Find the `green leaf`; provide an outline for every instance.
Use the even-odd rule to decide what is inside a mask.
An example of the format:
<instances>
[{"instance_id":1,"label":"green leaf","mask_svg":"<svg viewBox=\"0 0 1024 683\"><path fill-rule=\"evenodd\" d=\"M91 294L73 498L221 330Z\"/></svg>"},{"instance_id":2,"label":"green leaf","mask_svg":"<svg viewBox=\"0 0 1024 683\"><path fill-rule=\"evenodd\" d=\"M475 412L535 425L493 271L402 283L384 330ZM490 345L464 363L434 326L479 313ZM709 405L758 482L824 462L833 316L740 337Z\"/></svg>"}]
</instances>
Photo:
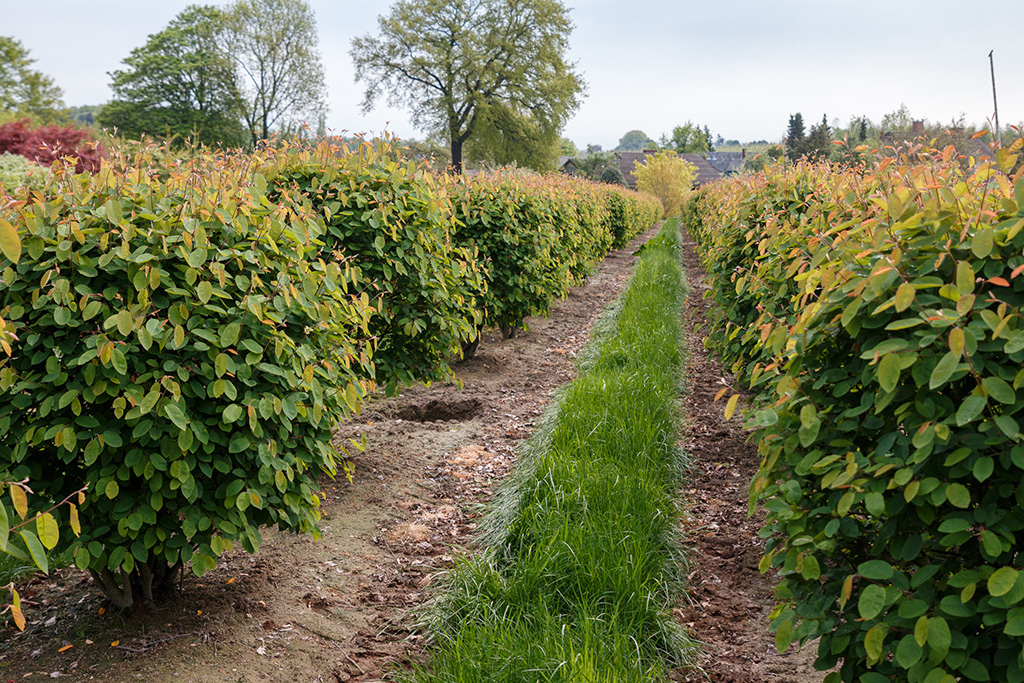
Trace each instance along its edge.
<instances>
[{"instance_id":1,"label":"green leaf","mask_svg":"<svg viewBox=\"0 0 1024 683\"><path fill-rule=\"evenodd\" d=\"M116 498L119 492L119 487L118 483L114 480L110 480L105 487L104 491L106 496L110 499Z\"/></svg>"},{"instance_id":2,"label":"green leaf","mask_svg":"<svg viewBox=\"0 0 1024 683\"><path fill-rule=\"evenodd\" d=\"M861 593L858 600L858 611L861 618L866 619L872 619L879 615L885 606L886 600L886 592L883 587L872 584L865 587Z\"/></svg>"},{"instance_id":3,"label":"green leaf","mask_svg":"<svg viewBox=\"0 0 1024 683\"><path fill-rule=\"evenodd\" d=\"M1019 426L1015 419L1009 415L996 415L993 419L995 423L1004 435L1012 439L1016 439L1017 435L1020 431Z\"/></svg>"},{"instance_id":4,"label":"green leaf","mask_svg":"<svg viewBox=\"0 0 1024 683\"><path fill-rule=\"evenodd\" d=\"M897 647L895 655L895 659L898 665L904 669L909 669L920 660L923 653L923 649L916 641L913 635L908 634L901 639Z\"/></svg>"},{"instance_id":5,"label":"green leaf","mask_svg":"<svg viewBox=\"0 0 1024 683\"><path fill-rule=\"evenodd\" d=\"M217 377L222 377L227 372L228 358L227 354L221 353L215 357L215 372Z\"/></svg>"},{"instance_id":6,"label":"green leaf","mask_svg":"<svg viewBox=\"0 0 1024 683\"><path fill-rule=\"evenodd\" d=\"M34 564L44 573L48 573L48 562L46 552L43 546L35 534L28 530L24 530L19 533L23 540Z\"/></svg>"},{"instance_id":7,"label":"green leaf","mask_svg":"<svg viewBox=\"0 0 1024 683\"><path fill-rule=\"evenodd\" d=\"M121 310L116 317L118 331L121 335L126 337L130 334L134 327L134 323L130 313L126 310Z\"/></svg>"},{"instance_id":8,"label":"green leaf","mask_svg":"<svg viewBox=\"0 0 1024 683\"><path fill-rule=\"evenodd\" d=\"M237 404L230 404L223 410L222 417L223 421L227 423L232 423L238 420L243 415L243 408Z\"/></svg>"},{"instance_id":9,"label":"green leaf","mask_svg":"<svg viewBox=\"0 0 1024 683\"><path fill-rule=\"evenodd\" d=\"M1006 635L1013 636L1024 636L1024 615L1018 615L1007 620L1003 630Z\"/></svg>"},{"instance_id":10,"label":"green leaf","mask_svg":"<svg viewBox=\"0 0 1024 683\"><path fill-rule=\"evenodd\" d=\"M1016 402L1015 392L1009 384L1000 378L994 376L990 376L982 379L982 385L990 396L1001 403L1008 404L1012 404Z\"/></svg>"},{"instance_id":11,"label":"green leaf","mask_svg":"<svg viewBox=\"0 0 1024 683\"><path fill-rule=\"evenodd\" d=\"M994 572L989 578L987 584L988 592L993 596L997 597L1005 595L1013 588L1017 580L1018 575L1018 571L1011 567L1002 567Z\"/></svg>"},{"instance_id":12,"label":"green leaf","mask_svg":"<svg viewBox=\"0 0 1024 683\"><path fill-rule=\"evenodd\" d=\"M111 353L111 362L115 370L122 375L127 374L128 366L126 357L120 349L115 347Z\"/></svg>"},{"instance_id":13,"label":"green leaf","mask_svg":"<svg viewBox=\"0 0 1024 683\"><path fill-rule=\"evenodd\" d=\"M961 484L957 483L952 483L947 486L946 491L946 496L950 503L956 507L963 509L969 508L970 502L970 494L967 488Z\"/></svg>"},{"instance_id":14,"label":"green leaf","mask_svg":"<svg viewBox=\"0 0 1024 683\"><path fill-rule=\"evenodd\" d=\"M989 530L983 530L980 536L982 546L987 554L993 558L997 558L1003 553L1003 546L997 534Z\"/></svg>"},{"instance_id":15,"label":"green leaf","mask_svg":"<svg viewBox=\"0 0 1024 683\"><path fill-rule=\"evenodd\" d=\"M866 510L872 515L876 517L880 517L884 515L885 511L885 500L883 494L876 492L872 492L865 495L864 500Z\"/></svg>"},{"instance_id":16,"label":"green leaf","mask_svg":"<svg viewBox=\"0 0 1024 683\"><path fill-rule=\"evenodd\" d=\"M189 266L193 268L198 268L204 264L207 257L206 249L199 248L191 252L188 256L186 260Z\"/></svg>"},{"instance_id":17,"label":"green leaf","mask_svg":"<svg viewBox=\"0 0 1024 683\"><path fill-rule=\"evenodd\" d=\"M949 352L942 357L933 370L930 377L929 386L930 389L935 389L943 385L953 375L957 368L959 363L959 357Z\"/></svg>"},{"instance_id":18,"label":"green leaf","mask_svg":"<svg viewBox=\"0 0 1024 683\"><path fill-rule=\"evenodd\" d=\"M876 625L870 629L865 636L864 642L867 658L867 664L870 666L874 664L880 659L885 635L885 631L881 625Z\"/></svg>"},{"instance_id":19,"label":"green leaf","mask_svg":"<svg viewBox=\"0 0 1024 683\"><path fill-rule=\"evenodd\" d=\"M810 428L817 420L817 415L815 407L809 404L805 404L800 411L800 417L801 427Z\"/></svg>"},{"instance_id":20,"label":"green leaf","mask_svg":"<svg viewBox=\"0 0 1024 683\"><path fill-rule=\"evenodd\" d=\"M955 277L956 287L963 296L974 292L975 278L975 271L969 261L959 261L956 266Z\"/></svg>"},{"instance_id":21,"label":"green leaf","mask_svg":"<svg viewBox=\"0 0 1024 683\"><path fill-rule=\"evenodd\" d=\"M205 304L209 302L212 296L213 289L211 283L207 281L201 281L198 285L196 290L198 297L203 304Z\"/></svg>"},{"instance_id":22,"label":"green leaf","mask_svg":"<svg viewBox=\"0 0 1024 683\"><path fill-rule=\"evenodd\" d=\"M979 416L987 404L987 397L982 395L972 394L963 401L957 411L956 416L956 422L957 426L962 426L972 421Z\"/></svg>"},{"instance_id":23,"label":"green leaf","mask_svg":"<svg viewBox=\"0 0 1024 683\"><path fill-rule=\"evenodd\" d=\"M789 647L791 643L793 628L792 621L787 619L780 624L775 634L776 648L779 653L785 653Z\"/></svg>"},{"instance_id":24,"label":"green leaf","mask_svg":"<svg viewBox=\"0 0 1024 683\"><path fill-rule=\"evenodd\" d=\"M982 259L986 258L992 251L994 244L994 231L990 228L985 227L977 230L971 241L971 248L972 252L977 258Z\"/></svg>"},{"instance_id":25,"label":"green leaf","mask_svg":"<svg viewBox=\"0 0 1024 683\"><path fill-rule=\"evenodd\" d=\"M948 651L951 643L951 634L948 624L944 618L940 617L933 617L927 620L928 631L927 643L934 649L943 654Z\"/></svg>"},{"instance_id":26,"label":"green leaf","mask_svg":"<svg viewBox=\"0 0 1024 683\"><path fill-rule=\"evenodd\" d=\"M158 402L160 397L160 392L158 389L154 389L147 394L142 400L140 404L141 414L144 415L152 411Z\"/></svg>"},{"instance_id":27,"label":"green leaf","mask_svg":"<svg viewBox=\"0 0 1024 683\"><path fill-rule=\"evenodd\" d=\"M9 519L6 507L1 501L0 503L0 551L4 551L8 547L9 537Z\"/></svg>"},{"instance_id":28,"label":"green leaf","mask_svg":"<svg viewBox=\"0 0 1024 683\"><path fill-rule=\"evenodd\" d=\"M900 374L900 361L898 355L894 353L890 353L883 356L879 363L877 373L880 386L887 393L893 391L897 385Z\"/></svg>"},{"instance_id":29,"label":"green leaf","mask_svg":"<svg viewBox=\"0 0 1024 683\"><path fill-rule=\"evenodd\" d=\"M866 561L860 564L857 571L862 576L868 579L886 581L892 578L894 571L892 566L887 562L878 559Z\"/></svg>"},{"instance_id":30,"label":"green leaf","mask_svg":"<svg viewBox=\"0 0 1024 683\"><path fill-rule=\"evenodd\" d=\"M973 476L980 482L984 482L993 473L995 465L993 458L987 457L981 457L976 460L973 469Z\"/></svg>"},{"instance_id":31,"label":"green leaf","mask_svg":"<svg viewBox=\"0 0 1024 683\"><path fill-rule=\"evenodd\" d=\"M923 647L928 640L929 628L929 618L926 616L921 616L916 621L913 634L916 642ZM925 609L927 609L927 605L925 605Z\"/></svg>"},{"instance_id":32,"label":"green leaf","mask_svg":"<svg viewBox=\"0 0 1024 683\"><path fill-rule=\"evenodd\" d=\"M102 309L102 304L96 300L92 300L84 307L82 315L84 320L88 320L94 317L100 313Z\"/></svg>"},{"instance_id":33,"label":"green leaf","mask_svg":"<svg viewBox=\"0 0 1024 683\"><path fill-rule=\"evenodd\" d=\"M175 403L167 402L164 407L164 411L166 415L179 429L184 430L188 428L189 422L179 406Z\"/></svg>"},{"instance_id":34,"label":"green leaf","mask_svg":"<svg viewBox=\"0 0 1024 683\"><path fill-rule=\"evenodd\" d=\"M238 340L241 329L239 323L233 322L225 326L220 335L220 342L222 347L229 347L235 344Z\"/></svg>"},{"instance_id":35,"label":"green leaf","mask_svg":"<svg viewBox=\"0 0 1024 683\"><path fill-rule=\"evenodd\" d=\"M74 558L75 564L80 570L84 571L88 570L92 559L89 552L86 547L83 546L76 549Z\"/></svg>"}]
</instances>

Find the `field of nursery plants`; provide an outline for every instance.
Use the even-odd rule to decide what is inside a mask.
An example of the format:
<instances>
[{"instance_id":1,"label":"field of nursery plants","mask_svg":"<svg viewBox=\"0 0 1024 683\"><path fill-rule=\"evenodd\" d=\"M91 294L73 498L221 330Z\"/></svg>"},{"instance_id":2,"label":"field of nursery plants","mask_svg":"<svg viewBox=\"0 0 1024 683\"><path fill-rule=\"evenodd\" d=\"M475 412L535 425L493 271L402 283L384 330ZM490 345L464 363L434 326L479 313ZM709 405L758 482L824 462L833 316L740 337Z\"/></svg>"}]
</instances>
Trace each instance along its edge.
<instances>
[{"instance_id":1,"label":"field of nursery plants","mask_svg":"<svg viewBox=\"0 0 1024 683\"><path fill-rule=\"evenodd\" d=\"M27 185L0 188L0 575L4 603L0 674L11 680L370 681L889 681L1024 680L1024 571L1017 553L1024 453L1019 393L1024 381L1024 177L1021 139L978 160L918 144L838 163L786 162L703 186L664 222L663 198L577 178L508 170L465 176L434 172L387 138L350 144L282 145L247 154L174 151L156 146L111 153L95 172L76 174L59 164Z\"/></svg>"},{"instance_id":2,"label":"field of nursery plants","mask_svg":"<svg viewBox=\"0 0 1024 683\"><path fill-rule=\"evenodd\" d=\"M574 178L509 171L466 178L432 174L385 138L352 146L286 146L246 155L199 154L177 158L161 147L113 156L93 175L56 171L40 186L3 188L0 390L0 469L4 481L0 535L10 599L0 673L117 679L135 674L223 681L224 674L301 676L321 669L319 650L345 643L335 677L344 680L410 665L425 679L459 667L488 680L540 666L587 676L613 661L629 681L684 663L690 646L671 613L680 584L675 494L680 458L675 442L681 284L677 222L644 249L626 295L601 318L600 335L587 346L588 328L619 296L663 209L655 197ZM509 581L548 584L547 596L469 595L478 578L503 594ZM476 505L489 500L499 477L515 469L512 478L479 538ZM552 483L549 465L595 488L563 499L579 482ZM219 645L242 644L243 662L224 658ZM521 619L492 621L494 610L518 610ZM548 409L554 391L578 374L576 382ZM492 671L471 664L476 655L490 657ZM561 564L565 578L551 584L549 571ZM522 450L516 444L544 424ZM637 497L617 494L622 481Z\"/></svg>"},{"instance_id":3,"label":"field of nursery plants","mask_svg":"<svg viewBox=\"0 0 1024 683\"><path fill-rule=\"evenodd\" d=\"M1017 541L1024 525L1021 506L1024 441L1020 392L1024 386L1024 184L1020 139L982 159L959 156L953 148L908 147L862 165L838 166L801 162L714 185L690 199L685 218L698 244L714 304L708 342L736 375L725 416L737 411L740 391L748 395L746 421L762 459L750 487L750 502L767 513L761 569L779 577L771 628L779 651L817 638L815 666L831 681L1024 681L1024 577Z\"/></svg>"}]
</instances>

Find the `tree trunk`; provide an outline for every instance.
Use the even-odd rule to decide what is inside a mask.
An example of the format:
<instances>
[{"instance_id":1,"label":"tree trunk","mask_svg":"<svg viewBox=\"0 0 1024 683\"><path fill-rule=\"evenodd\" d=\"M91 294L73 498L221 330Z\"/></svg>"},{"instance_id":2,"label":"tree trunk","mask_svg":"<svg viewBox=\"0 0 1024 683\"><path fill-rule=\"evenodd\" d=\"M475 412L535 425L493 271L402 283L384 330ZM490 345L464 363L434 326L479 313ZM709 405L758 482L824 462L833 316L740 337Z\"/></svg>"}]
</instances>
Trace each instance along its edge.
<instances>
[{"instance_id":1,"label":"tree trunk","mask_svg":"<svg viewBox=\"0 0 1024 683\"><path fill-rule=\"evenodd\" d=\"M174 582L180 575L183 565L180 561L171 567L164 561L153 561L152 565L145 563L137 563L134 572L128 573L121 568L117 574L106 568L99 572L90 569L91 575L104 594L114 606L123 609L131 607L139 600L146 604L153 605L160 594L174 587Z\"/></svg>"},{"instance_id":2,"label":"tree trunk","mask_svg":"<svg viewBox=\"0 0 1024 683\"><path fill-rule=\"evenodd\" d=\"M452 158L451 165L452 169L455 174L463 174L463 140L452 134L451 139L451 154Z\"/></svg>"}]
</instances>

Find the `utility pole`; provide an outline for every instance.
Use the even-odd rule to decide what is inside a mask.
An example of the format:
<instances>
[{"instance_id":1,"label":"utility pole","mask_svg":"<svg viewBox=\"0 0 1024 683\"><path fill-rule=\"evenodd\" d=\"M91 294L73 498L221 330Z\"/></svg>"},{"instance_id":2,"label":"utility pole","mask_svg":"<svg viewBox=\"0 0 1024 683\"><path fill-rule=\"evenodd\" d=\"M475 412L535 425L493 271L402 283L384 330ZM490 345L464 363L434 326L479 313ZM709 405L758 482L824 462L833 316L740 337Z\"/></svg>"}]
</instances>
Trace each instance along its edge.
<instances>
[{"instance_id":1,"label":"utility pole","mask_svg":"<svg viewBox=\"0 0 1024 683\"><path fill-rule=\"evenodd\" d=\"M997 144L1001 144L1000 131L998 112L998 106L996 96L996 87L994 71L994 62L993 55L994 49L989 54L991 74L992 81L993 95L996 135Z\"/></svg>"}]
</instances>

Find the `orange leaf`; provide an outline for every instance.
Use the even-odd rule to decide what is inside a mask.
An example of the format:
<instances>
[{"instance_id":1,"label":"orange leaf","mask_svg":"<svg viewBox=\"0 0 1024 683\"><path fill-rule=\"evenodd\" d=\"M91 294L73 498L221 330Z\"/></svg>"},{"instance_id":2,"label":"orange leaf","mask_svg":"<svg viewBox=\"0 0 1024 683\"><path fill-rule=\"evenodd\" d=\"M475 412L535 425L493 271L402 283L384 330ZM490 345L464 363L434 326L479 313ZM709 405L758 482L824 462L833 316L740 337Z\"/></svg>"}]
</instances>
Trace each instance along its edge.
<instances>
[{"instance_id":1,"label":"orange leaf","mask_svg":"<svg viewBox=\"0 0 1024 683\"><path fill-rule=\"evenodd\" d=\"M993 277L989 278L988 282L1001 287L1009 287L1009 282L1005 279L1001 277Z\"/></svg>"},{"instance_id":2,"label":"orange leaf","mask_svg":"<svg viewBox=\"0 0 1024 683\"><path fill-rule=\"evenodd\" d=\"M16 625L19 630L24 631L26 623L26 621L21 609L21 604L20 597L17 591L12 589L12 595L13 603L11 606L11 613Z\"/></svg>"},{"instance_id":3,"label":"orange leaf","mask_svg":"<svg viewBox=\"0 0 1024 683\"><path fill-rule=\"evenodd\" d=\"M15 510L22 520L26 518L28 509L27 508L27 496L24 490L18 485L11 483L10 486L10 494Z\"/></svg>"},{"instance_id":4,"label":"orange leaf","mask_svg":"<svg viewBox=\"0 0 1024 683\"><path fill-rule=\"evenodd\" d=\"M724 387L717 392L713 400L716 401L720 400L728 390L728 387Z\"/></svg>"},{"instance_id":5,"label":"orange leaf","mask_svg":"<svg viewBox=\"0 0 1024 683\"><path fill-rule=\"evenodd\" d=\"M68 644L58 649L58 652L64 652L74 647L73 644Z\"/></svg>"},{"instance_id":6,"label":"orange leaf","mask_svg":"<svg viewBox=\"0 0 1024 683\"><path fill-rule=\"evenodd\" d=\"M1015 268L1011 275L1011 279L1015 278L1023 272L1024 272L1024 264L1021 265Z\"/></svg>"},{"instance_id":7,"label":"orange leaf","mask_svg":"<svg viewBox=\"0 0 1024 683\"><path fill-rule=\"evenodd\" d=\"M111 642L110 647L115 647L119 645L119 640L116 640Z\"/></svg>"},{"instance_id":8,"label":"orange leaf","mask_svg":"<svg viewBox=\"0 0 1024 683\"><path fill-rule=\"evenodd\" d=\"M981 130L973 135L971 139L973 140L978 139L987 135L991 132L987 130Z\"/></svg>"}]
</instances>

